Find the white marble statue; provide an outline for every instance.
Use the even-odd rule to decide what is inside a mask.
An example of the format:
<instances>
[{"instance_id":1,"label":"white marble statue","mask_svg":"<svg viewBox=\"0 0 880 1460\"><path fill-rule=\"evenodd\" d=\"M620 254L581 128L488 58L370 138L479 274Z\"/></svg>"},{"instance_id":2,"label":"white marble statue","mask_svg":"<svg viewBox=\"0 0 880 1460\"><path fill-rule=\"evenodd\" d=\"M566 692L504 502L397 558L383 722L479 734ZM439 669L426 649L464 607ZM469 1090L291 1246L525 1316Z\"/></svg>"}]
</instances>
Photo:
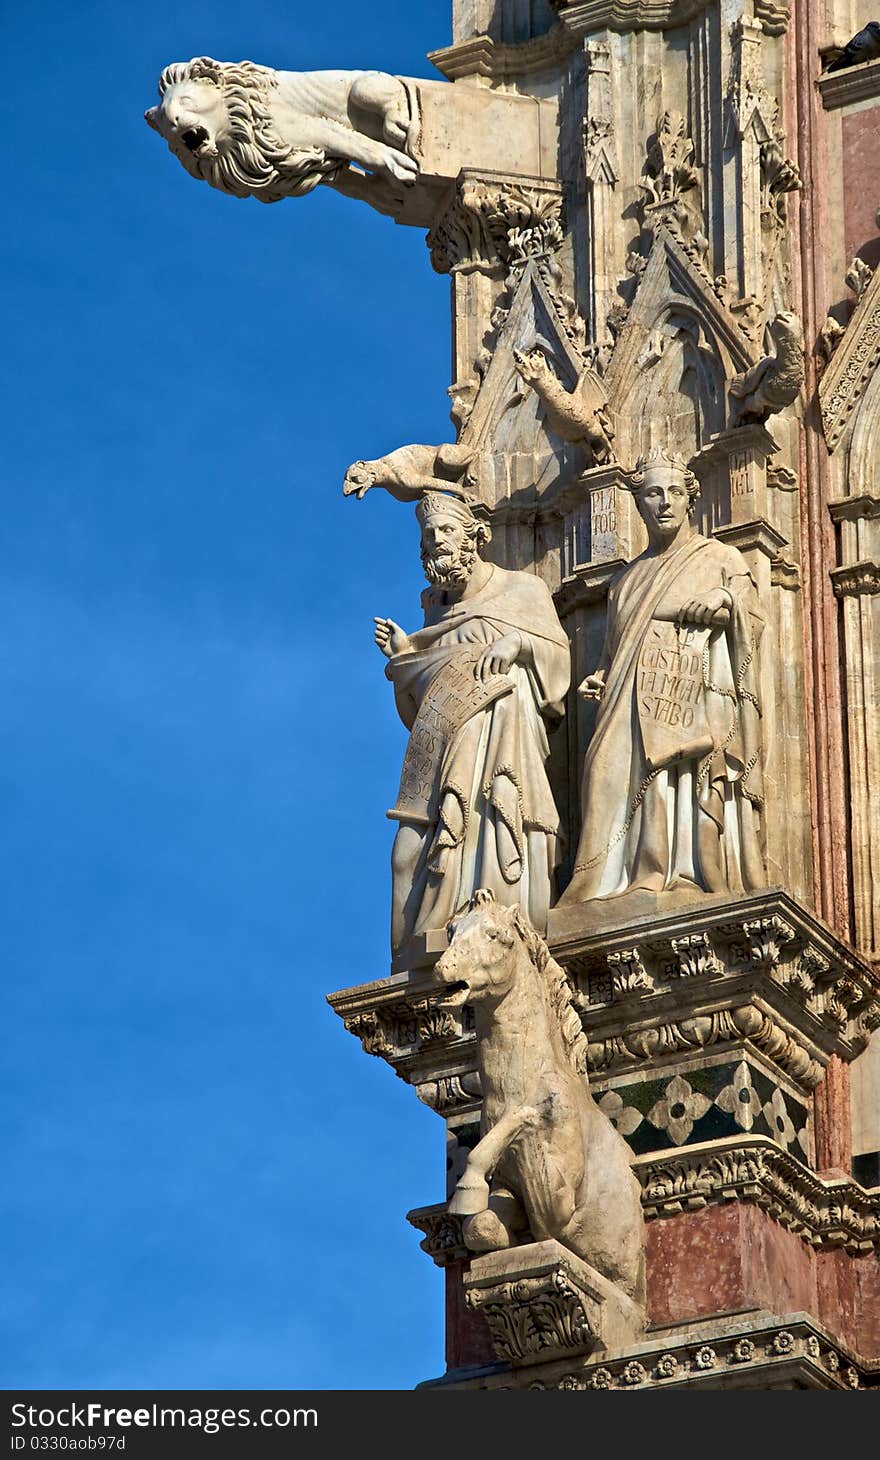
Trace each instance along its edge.
<instances>
[{"instance_id":1,"label":"white marble statue","mask_svg":"<svg viewBox=\"0 0 880 1460\"><path fill-rule=\"evenodd\" d=\"M463 1218L465 1244L474 1252L498 1250L529 1240L555 1239L585 1260L642 1306L645 1300L644 1227L639 1184L632 1171L630 1148L592 1097L586 1070L587 1042L566 976L519 908L503 908L486 890L478 890L468 910L451 925L449 947L434 967L446 991L439 1006L473 1008L483 1100L480 1140L471 1152L448 1209Z\"/></svg>"},{"instance_id":2,"label":"white marble statue","mask_svg":"<svg viewBox=\"0 0 880 1460\"><path fill-rule=\"evenodd\" d=\"M410 733L397 802L388 816L400 822L393 849L392 946L395 952L415 933L444 927L480 887L489 888L502 903L521 906L538 929L544 929L551 899L559 820L545 768L548 751L548 722L559 718L570 679L570 649L546 585L535 575L491 565L480 557L479 548L490 539L490 528L459 495L430 490L418 504L423 563L430 586L423 594L424 627L410 634L387 618L376 618L376 642L389 661L385 671L394 686L398 711Z\"/></svg>"},{"instance_id":3,"label":"white marble statue","mask_svg":"<svg viewBox=\"0 0 880 1460\"><path fill-rule=\"evenodd\" d=\"M648 533L649 547L620 574L610 591L605 645L600 665L578 688L582 696L600 701L597 725L585 758L581 797L582 827L573 878L561 902L613 897L639 888L656 892L696 888L715 893L750 891L766 884L759 829L762 804L761 721L756 653L765 620L748 565L738 549L697 533L689 518L700 488L682 459L660 451L640 462L632 479L636 502Z\"/></svg>"},{"instance_id":4,"label":"white marble statue","mask_svg":"<svg viewBox=\"0 0 880 1460\"><path fill-rule=\"evenodd\" d=\"M159 80L160 103L145 114L145 119L164 139L190 175L237 197L253 196L266 203L307 193L321 183L381 206L383 197L415 181L420 169L412 154L417 122L413 90L396 77L373 71L280 72L248 61L229 63L202 57L166 66ZM367 170L367 176L352 169L351 163Z\"/></svg>"}]
</instances>

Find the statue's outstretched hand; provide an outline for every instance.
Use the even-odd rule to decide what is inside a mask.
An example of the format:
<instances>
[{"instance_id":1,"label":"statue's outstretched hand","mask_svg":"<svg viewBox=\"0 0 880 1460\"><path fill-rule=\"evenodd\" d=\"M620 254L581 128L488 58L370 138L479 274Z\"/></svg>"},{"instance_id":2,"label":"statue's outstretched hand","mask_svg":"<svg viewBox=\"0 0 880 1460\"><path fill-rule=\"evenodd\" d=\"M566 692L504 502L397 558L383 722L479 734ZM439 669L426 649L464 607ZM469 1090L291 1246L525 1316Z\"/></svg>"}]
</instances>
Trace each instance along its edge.
<instances>
[{"instance_id":1,"label":"statue's outstretched hand","mask_svg":"<svg viewBox=\"0 0 880 1460\"><path fill-rule=\"evenodd\" d=\"M375 641L384 655L389 658L406 651L411 648L411 642L404 630L391 619L375 617Z\"/></svg>"},{"instance_id":2,"label":"statue's outstretched hand","mask_svg":"<svg viewBox=\"0 0 880 1460\"><path fill-rule=\"evenodd\" d=\"M725 589L714 589L698 598L687 601L678 612L677 618L679 623L690 623L698 625L726 625L730 618L731 597Z\"/></svg>"},{"instance_id":3,"label":"statue's outstretched hand","mask_svg":"<svg viewBox=\"0 0 880 1460\"><path fill-rule=\"evenodd\" d=\"M476 663L474 669L475 677L483 682L493 674L507 674L521 655L523 647L522 638L518 632L514 631L488 645Z\"/></svg>"},{"instance_id":4,"label":"statue's outstretched hand","mask_svg":"<svg viewBox=\"0 0 880 1460\"><path fill-rule=\"evenodd\" d=\"M578 695L585 700L600 701L603 696L605 688L605 674L604 669L587 676L579 685L577 691Z\"/></svg>"}]
</instances>

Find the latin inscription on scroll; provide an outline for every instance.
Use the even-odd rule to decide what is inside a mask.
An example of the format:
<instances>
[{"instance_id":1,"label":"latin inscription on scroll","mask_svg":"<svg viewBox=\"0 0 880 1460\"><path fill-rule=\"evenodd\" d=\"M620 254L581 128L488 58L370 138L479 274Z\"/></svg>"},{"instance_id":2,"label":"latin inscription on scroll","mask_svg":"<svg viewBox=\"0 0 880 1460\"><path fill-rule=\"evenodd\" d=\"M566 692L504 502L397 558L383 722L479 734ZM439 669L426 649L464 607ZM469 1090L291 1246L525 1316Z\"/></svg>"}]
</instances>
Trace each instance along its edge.
<instances>
[{"instance_id":1,"label":"latin inscription on scroll","mask_svg":"<svg viewBox=\"0 0 880 1460\"><path fill-rule=\"evenodd\" d=\"M386 814L391 818L427 821L429 804L447 748L467 721L494 701L513 690L513 679L508 675L492 675L485 681L475 678L474 668L486 646L481 644L470 653L459 653L439 670L426 691L410 734L396 806Z\"/></svg>"},{"instance_id":2,"label":"latin inscription on scroll","mask_svg":"<svg viewBox=\"0 0 880 1460\"><path fill-rule=\"evenodd\" d=\"M640 652L637 695L639 720L648 768L654 770L682 759L707 754L713 744L706 717L703 657L710 630L677 625L671 622L653 620L650 625Z\"/></svg>"}]
</instances>

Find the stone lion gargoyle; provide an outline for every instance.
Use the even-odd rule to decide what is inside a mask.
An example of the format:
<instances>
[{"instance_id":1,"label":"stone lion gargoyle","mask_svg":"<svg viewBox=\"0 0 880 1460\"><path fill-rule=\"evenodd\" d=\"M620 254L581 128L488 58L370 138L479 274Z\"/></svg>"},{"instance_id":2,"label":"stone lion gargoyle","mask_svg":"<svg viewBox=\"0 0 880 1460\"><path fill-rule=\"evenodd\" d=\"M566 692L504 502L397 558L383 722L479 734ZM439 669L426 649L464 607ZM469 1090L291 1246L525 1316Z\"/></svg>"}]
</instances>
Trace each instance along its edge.
<instances>
[{"instance_id":1,"label":"stone lion gargoyle","mask_svg":"<svg viewBox=\"0 0 880 1460\"><path fill-rule=\"evenodd\" d=\"M146 122L161 135L190 175L236 197L252 196L266 203L306 194L320 183L371 203L381 211L418 177L419 167L413 155L417 128L417 104L413 90L399 78L375 71L280 72L248 61L229 63L202 57L166 66L159 80L160 103L145 113Z\"/></svg>"},{"instance_id":2,"label":"stone lion gargoyle","mask_svg":"<svg viewBox=\"0 0 880 1460\"><path fill-rule=\"evenodd\" d=\"M583 1259L642 1307L645 1301L644 1227L639 1183L632 1170L629 1147L592 1097L586 1071L587 1042L566 976L519 907L503 907L484 889L474 895L469 909L450 924L450 945L434 967L445 991L440 1008L469 1006L473 1009L483 1100L480 1140L471 1152L448 1208L463 1219L463 1241L472 1252L489 1252L531 1241L554 1239Z\"/></svg>"},{"instance_id":3,"label":"stone lion gargoyle","mask_svg":"<svg viewBox=\"0 0 880 1460\"><path fill-rule=\"evenodd\" d=\"M805 375L803 327L797 315L789 311L780 311L768 327L775 352L765 356L749 370L736 377L730 384L729 391L733 399L732 426L761 422L790 404L797 398L804 383Z\"/></svg>"}]
</instances>

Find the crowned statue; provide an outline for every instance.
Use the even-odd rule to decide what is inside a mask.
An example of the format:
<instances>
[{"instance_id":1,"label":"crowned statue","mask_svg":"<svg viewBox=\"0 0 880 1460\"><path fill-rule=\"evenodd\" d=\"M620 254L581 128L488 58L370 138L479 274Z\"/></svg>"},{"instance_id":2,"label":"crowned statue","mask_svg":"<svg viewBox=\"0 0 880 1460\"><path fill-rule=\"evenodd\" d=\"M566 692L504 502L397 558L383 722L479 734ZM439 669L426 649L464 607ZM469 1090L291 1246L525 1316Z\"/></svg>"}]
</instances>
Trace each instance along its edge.
<instances>
[{"instance_id":1,"label":"crowned statue","mask_svg":"<svg viewBox=\"0 0 880 1460\"><path fill-rule=\"evenodd\" d=\"M583 697L600 701L596 729L586 753L581 796L582 828L572 880L560 901L567 903L614 897L638 889L660 893L698 888L707 892L740 894L766 885L761 839L762 785L761 710L756 653L765 622L749 566L738 549L695 531L691 519L700 490L697 480L682 458L659 449L639 461L629 483L649 538L647 549L622 572L610 590L605 644L599 666L578 688Z\"/></svg>"}]
</instances>

